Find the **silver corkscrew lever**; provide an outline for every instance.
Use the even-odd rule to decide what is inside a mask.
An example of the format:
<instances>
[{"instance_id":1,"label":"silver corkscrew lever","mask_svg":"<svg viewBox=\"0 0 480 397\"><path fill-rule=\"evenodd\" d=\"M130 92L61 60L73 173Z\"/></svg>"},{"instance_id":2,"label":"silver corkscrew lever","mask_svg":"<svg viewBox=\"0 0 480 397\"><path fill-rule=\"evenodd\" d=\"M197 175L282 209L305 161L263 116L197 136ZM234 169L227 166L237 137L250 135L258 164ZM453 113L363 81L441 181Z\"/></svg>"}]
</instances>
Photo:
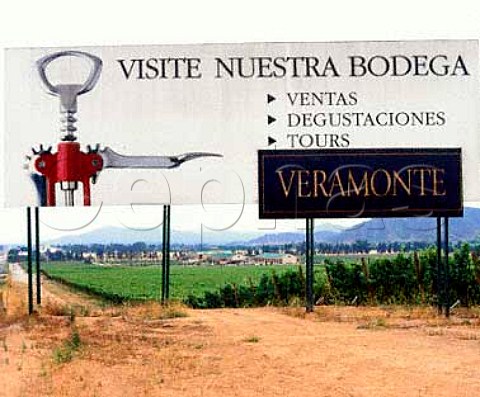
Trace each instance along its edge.
<instances>
[{"instance_id":1,"label":"silver corkscrew lever","mask_svg":"<svg viewBox=\"0 0 480 397\"><path fill-rule=\"evenodd\" d=\"M60 103L61 123L62 141L75 141L76 138L74 134L77 129L75 125L76 120L75 115L77 111L77 96L81 95L88 92L94 88L100 76L102 68L102 60L95 56L85 52L84 51L62 51L43 57L37 61L37 69L44 87L48 94L60 97ZM86 80L83 84L61 84L53 85L49 80L47 76L46 69L51 62L62 57L77 57L87 59L91 64L91 68L88 76Z\"/></svg>"},{"instance_id":2,"label":"silver corkscrew lever","mask_svg":"<svg viewBox=\"0 0 480 397\"><path fill-rule=\"evenodd\" d=\"M103 168L115 168L146 169L169 169L178 167L184 162L204 157L224 157L220 154L207 152L193 152L169 156L140 156L122 155L116 152L109 147L106 147L98 152L103 159Z\"/></svg>"}]
</instances>

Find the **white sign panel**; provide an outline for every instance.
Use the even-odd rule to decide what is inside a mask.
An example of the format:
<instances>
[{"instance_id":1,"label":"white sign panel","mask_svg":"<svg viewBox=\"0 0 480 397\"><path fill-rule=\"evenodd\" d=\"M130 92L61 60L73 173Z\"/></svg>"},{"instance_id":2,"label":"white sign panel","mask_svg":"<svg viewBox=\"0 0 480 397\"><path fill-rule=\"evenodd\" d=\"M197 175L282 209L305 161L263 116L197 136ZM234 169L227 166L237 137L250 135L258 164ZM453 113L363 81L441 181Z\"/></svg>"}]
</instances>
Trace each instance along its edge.
<instances>
[{"instance_id":1,"label":"white sign panel","mask_svg":"<svg viewBox=\"0 0 480 397\"><path fill-rule=\"evenodd\" d=\"M269 43L11 49L6 52L6 108L4 188L6 206L45 205L109 205L139 203L169 203L176 204L257 202L257 153L258 149L441 148L462 148L465 200L480 199L478 107L478 41L409 41L394 42Z\"/></svg>"}]
</instances>

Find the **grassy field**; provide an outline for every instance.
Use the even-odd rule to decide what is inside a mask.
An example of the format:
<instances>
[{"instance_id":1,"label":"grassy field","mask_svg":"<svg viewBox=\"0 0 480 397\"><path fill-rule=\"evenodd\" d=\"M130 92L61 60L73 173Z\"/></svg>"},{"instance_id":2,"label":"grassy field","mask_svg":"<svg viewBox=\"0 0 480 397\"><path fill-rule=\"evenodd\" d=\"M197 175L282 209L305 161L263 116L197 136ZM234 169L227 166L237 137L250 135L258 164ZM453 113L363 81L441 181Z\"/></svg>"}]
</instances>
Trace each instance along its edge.
<instances>
[{"instance_id":1,"label":"grassy field","mask_svg":"<svg viewBox=\"0 0 480 397\"><path fill-rule=\"evenodd\" d=\"M44 272L50 277L81 289L104 297L108 299L121 300L131 300L160 299L161 293L161 282L162 272L160 266L114 266L110 267L86 264L77 262L59 262L42 265ZM205 291L213 291L228 283L247 284L251 281L256 284L263 273L270 274L274 271L279 274L289 269L297 269L298 266L211 266L190 266L172 265L170 275L170 297L176 299L182 299L191 294L198 296L202 295Z\"/></svg>"}]
</instances>

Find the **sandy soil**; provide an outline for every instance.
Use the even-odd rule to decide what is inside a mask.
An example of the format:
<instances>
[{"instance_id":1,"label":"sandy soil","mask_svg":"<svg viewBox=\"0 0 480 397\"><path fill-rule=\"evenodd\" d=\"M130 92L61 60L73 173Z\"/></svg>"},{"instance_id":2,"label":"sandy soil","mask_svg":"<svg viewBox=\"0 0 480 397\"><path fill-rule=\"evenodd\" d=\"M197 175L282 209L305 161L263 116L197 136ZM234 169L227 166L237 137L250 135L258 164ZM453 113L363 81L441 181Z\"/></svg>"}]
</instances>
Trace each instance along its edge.
<instances>
[{"instance_id":1,"label":"sandy soil","mask_svg":"<svg viewBox=\"0 0 480 397\"><path fill-rule=\"evenodd\" d=\"M278 309L274 308L196 311L177 307L165 309L153 304L131 308L123 307L109 308L57 286L50 284L44 309L30 320L16 312L0 319L0 396L16 397L43 396L177 396L199 397L262 396L383 396L479 396L480 387L480 310L458 311L449 321L437 316L432 309L325 307L317 307L314 314L306 315L301 308ZM82 344L72 354L71 360L59 362L57 353L72 336L72 332L78 333ZM24 291L13 285L9 295L9 302L21 306ZM75 317L69 311L74 306Z\"/></svg>"}]
</instances>

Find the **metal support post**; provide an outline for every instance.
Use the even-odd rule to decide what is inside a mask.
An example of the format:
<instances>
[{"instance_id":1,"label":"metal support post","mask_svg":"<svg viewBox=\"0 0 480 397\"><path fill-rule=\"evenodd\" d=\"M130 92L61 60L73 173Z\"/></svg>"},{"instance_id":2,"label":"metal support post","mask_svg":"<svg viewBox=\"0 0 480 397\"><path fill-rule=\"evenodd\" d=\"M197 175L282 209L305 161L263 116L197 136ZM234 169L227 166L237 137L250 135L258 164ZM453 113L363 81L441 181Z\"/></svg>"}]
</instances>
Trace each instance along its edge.
<instances>
[{"instance_id":1,"label":"metal support post","mask_svg":"<svg viewBox=\"0 0 480 397\"><path fill-rule=\"evenodd\" d=\"M444 233L445 233L444 239L445 243L445 263L444 272L445 276L444 283L444 292L445 312L445 316L448 318L450 314L450 307L449 274L449 219L447 216L445 219Z\"/></svg>"},{"instance_id":2,"label":"metal support post","mask_svg":"<svg viewBox=\"0 0 480 397\"><path fill-rule=\"evenodd\" d=\"M32 260L32 232L31 211L31 207L27 207L27 261L28 283L28 313L30 316L33 312L33 283Z\"/></svg>"},{"instance_id":3,"label":"metal support post","mask_svg":"<svg viewBox=\"0 0 480 397\"><path fill-rule=\"evenodd\" d=\"M314 219L310 218L306 218L306 251L305 256L306 260L306 312L313 312L314 303L313 290L314 277L313 273L314 251Z\"/></svg>"},{"instance_id":4,"label":"metal support post","mask_svg":"<svg viewBox=\"0 0 480 397\"><path fill-rule=\"evenodd\" d=\"M170 284L170 247L171 225L171 205L167 205L166 208L167 212L167 216L166 218L167 222L166 231L166 275L165 280L166 278L165 287L165 298L168 302L169 298Z\"/></svg>"},{"instance_id":5,"label":"metal support post","mask_svg":"<svg viewBox=\"0 0 480 397\"><path fill-rule=\"evenodd\" d=\"M163 212L162 235L162 278L161 295L161 299L162 305L165 301L166 277L166 223L167 225L166 214L167 210L165 204L163 207Z\"/></svg>"},{"instance_id":6,"label":"metal support post","mask_svg":"<svg viewBox=\"0 0 480 397\"><path fill-rule=\"evenodd\" d=\"M40 220L39 207L35 207L35 252L36 274L36 290L37 304L41 306L41 280L40 257Z\"/></svg>"},{"instance_id":7,"label":"metal support post","mask_svg":"<svg viewBox=\"0 0 480 397\"><path fill-rule=\"evenodd\" d=\"M437 266L436 288L437 300L438 314L442 314L443 308L443 296L442 267L443 269L442 260L442 250L441 227L442 229L441 222L441 218L438 216L436 220L437 228L436 248L437 252L437 259L436 268Z\"/></svg>"}]
</instances>

